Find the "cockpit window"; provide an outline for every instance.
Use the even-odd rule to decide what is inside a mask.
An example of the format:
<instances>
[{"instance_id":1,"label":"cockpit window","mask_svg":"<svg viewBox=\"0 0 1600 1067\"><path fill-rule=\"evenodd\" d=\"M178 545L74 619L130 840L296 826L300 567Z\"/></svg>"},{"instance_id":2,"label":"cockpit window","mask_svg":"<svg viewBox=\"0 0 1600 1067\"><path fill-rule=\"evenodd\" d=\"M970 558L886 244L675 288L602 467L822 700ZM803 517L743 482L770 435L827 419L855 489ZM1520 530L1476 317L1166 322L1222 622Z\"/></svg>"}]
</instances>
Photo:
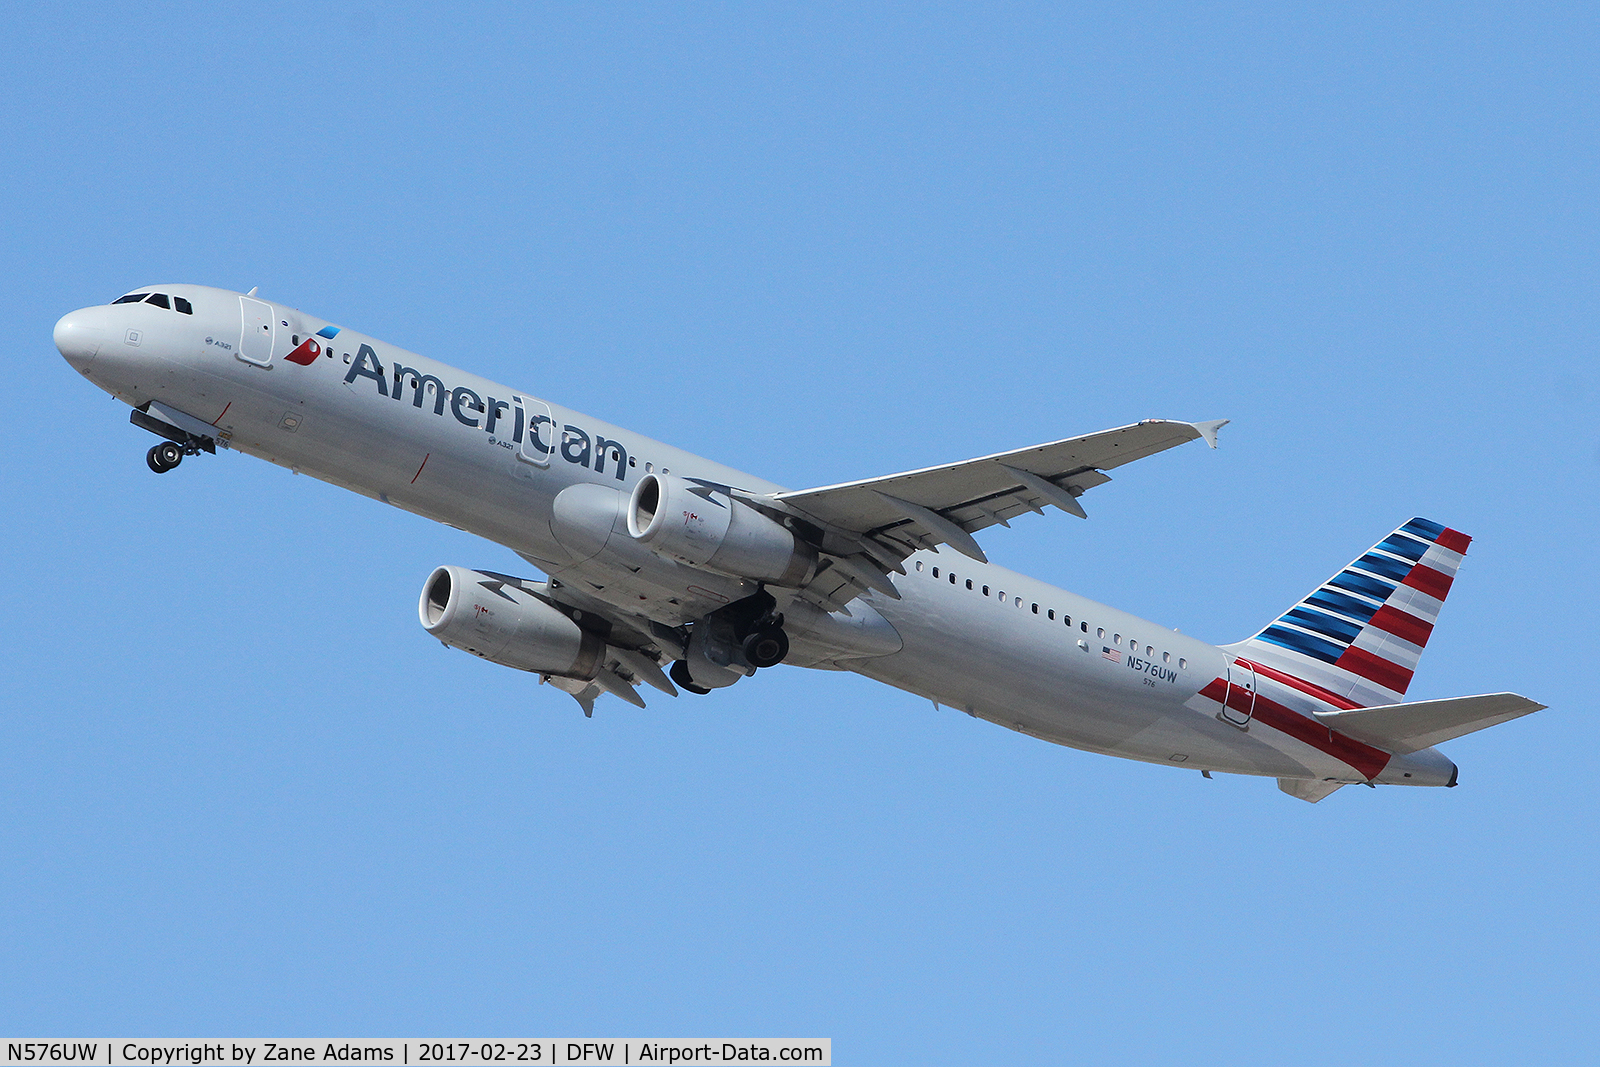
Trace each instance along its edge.
<instances>
[{"instance_id":1,"label":"cockpit window","mask_svg":"<svg viewBox=\"0 0 1600 1067\"><path fill-rule=\"evenodd\" d=\"M169 300L167 294L155 293L148 297L147 302L153 305L170 310Z\"/></svg>"},{"instance_id":2,"label":"cockpit window","mask_svg":"<svg viewBox=\"0 0 1600 1067\"><path fill-rule=\"evenodd\" d=\"M135 303L145 300L149 294L143 292L126 295L113 302L113 304Z\"/></svg>"},{"instance_id":3,"label":"cockpit window","mask_svg":"<svg viewBox=\"0 0 1600 1067\"><path fill-rule=\"evenodd\" d=\"M175 310L183 314L192 315L193 311L190 301L180 296L175 296L173 299Z\"/></svg>"}]
</instances>

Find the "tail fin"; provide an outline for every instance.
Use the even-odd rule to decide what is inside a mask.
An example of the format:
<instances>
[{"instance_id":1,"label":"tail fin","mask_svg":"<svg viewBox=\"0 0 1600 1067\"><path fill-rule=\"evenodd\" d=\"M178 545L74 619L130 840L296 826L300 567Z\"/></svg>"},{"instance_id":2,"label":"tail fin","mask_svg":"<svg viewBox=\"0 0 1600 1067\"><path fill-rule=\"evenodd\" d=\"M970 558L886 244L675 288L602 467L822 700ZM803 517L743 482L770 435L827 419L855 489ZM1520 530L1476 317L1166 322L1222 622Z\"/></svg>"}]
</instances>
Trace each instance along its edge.
<instances>
[{"instance_id":1,"label":"tail fin","mask_svg":"<svg viewBox=\"0 0 1600 1067\"><path fill-rule=\"evenodd\" d=\"M1471 539L1467 535L1422 518L1413 517L1251 639L1229 647L1238 654L1310 684L1359 708L1401 702Z\"/></svg>"}]
</instances>

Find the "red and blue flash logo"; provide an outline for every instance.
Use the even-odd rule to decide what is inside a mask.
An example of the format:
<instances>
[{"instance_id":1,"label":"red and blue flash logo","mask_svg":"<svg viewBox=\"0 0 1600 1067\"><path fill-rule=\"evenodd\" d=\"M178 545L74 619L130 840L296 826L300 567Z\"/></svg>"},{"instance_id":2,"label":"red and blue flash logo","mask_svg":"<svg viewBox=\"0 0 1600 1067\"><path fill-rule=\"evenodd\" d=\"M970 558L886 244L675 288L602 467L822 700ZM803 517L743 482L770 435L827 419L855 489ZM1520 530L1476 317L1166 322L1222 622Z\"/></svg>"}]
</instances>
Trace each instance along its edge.
<instances>
[{"instance_id":1,"label":"red and blue flash logo","mask_svg":"<svg viewBox=\"0 0 1600 1067\"><path fill-rule=\"evenodd\" d=\"M334 326L327 326L317 331L316 335L308 337L290 353L284 357L288 361L304 366L311 365L321 354L321 347L316 338L320 337L330 340L338 334L341 328Z\"/></svg>"}]
</instances>

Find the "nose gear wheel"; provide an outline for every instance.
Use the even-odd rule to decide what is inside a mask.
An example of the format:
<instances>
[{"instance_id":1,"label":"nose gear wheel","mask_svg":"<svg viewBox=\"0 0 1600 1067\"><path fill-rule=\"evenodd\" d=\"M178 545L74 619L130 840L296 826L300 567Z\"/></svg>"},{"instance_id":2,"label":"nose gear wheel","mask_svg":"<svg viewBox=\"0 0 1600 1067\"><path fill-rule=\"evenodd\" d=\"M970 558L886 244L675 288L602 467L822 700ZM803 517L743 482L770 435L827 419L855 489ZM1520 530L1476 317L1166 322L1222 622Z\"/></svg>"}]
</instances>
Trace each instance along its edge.
<instances>
[{"instance_id":1,"label":"nose gear wheel","mask_svg":"<svg viewBox=\"0 0 1600 1067\"><path fill-rule=\"evenodd\" d=\"M151 470L158 474L165 473L177 467L182 461L185 451L180 445L171 441L165 441L152 447L147 454L147 463Z\"/></svg>"}]
</instances>

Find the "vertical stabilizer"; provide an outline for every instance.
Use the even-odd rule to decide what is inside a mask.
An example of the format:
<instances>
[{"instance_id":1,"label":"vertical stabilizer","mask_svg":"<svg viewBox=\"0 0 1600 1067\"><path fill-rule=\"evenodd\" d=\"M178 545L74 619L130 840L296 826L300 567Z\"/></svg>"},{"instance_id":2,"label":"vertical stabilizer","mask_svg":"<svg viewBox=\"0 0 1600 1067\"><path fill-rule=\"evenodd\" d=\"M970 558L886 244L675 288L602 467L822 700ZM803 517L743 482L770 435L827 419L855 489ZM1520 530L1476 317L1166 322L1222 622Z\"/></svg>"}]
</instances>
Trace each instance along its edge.
<instances>
[{"instance_id":1,"label":"vertical stabilizer","mask_svg":"<svg viewBox=\"0 0 1600 1067\"><path fill-rule=\"evenodd\" d=\"M1471 539L1467 535L1422 518L1413 518L1367 551L1250 640L1227 647L1236 654L1305 683L1338 699L1329 702L1338 707L1370 707L1401 702Z\"/></svg>"}]
</instances>

